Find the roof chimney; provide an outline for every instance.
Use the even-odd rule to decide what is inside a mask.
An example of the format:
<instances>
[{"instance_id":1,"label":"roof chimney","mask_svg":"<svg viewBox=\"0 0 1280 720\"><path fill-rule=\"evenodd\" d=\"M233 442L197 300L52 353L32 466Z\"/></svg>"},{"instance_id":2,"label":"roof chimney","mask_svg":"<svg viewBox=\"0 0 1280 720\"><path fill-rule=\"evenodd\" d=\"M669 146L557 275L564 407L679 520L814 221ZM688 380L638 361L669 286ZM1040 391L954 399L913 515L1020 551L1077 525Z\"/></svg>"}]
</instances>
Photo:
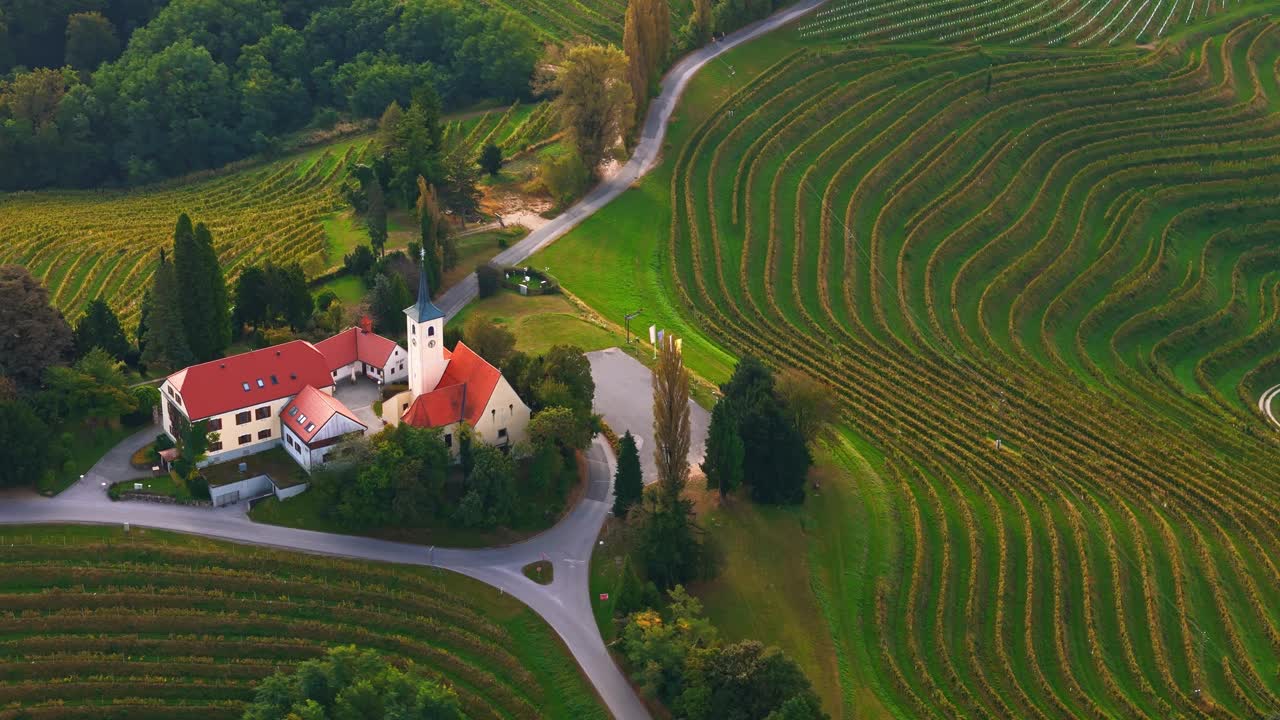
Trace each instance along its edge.
<instances>
[{"instance_id":1,"label":"roof chimney","mask_svg":"<svg viewBox=\"0 0 1280 720\"><path fill-rule=\"evenodd\" d=\"M219 363L219 368L221 369L225 369L225 363Z\"/></svg>"},{"instance_id":2,"label":"roof chimney","mask_svg":"<svg viewBox=\"0 0 1280 720\"><path fill-rule=\"evenodd\" d=\"M276 349L275 354L277 357L281 356L281 351L277 350Z\"/></svg>"}]
</instances>

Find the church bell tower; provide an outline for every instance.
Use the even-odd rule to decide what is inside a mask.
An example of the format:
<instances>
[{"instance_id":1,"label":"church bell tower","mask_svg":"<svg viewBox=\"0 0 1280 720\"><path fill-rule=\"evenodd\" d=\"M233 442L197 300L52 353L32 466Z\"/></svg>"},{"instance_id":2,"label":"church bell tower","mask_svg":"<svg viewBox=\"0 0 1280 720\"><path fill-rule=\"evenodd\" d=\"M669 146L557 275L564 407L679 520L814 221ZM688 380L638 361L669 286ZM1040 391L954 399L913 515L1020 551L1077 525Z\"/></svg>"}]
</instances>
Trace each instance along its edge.
<instances>
[{"instance_id":1,"label":"church bell tower","mask_svg":"<svg viewBox=\"0 0 1280 720\"><path fill-rule=\"evenodd\" d=\"M421 251L417 302L406 309L409 365L409 387L414 398L434 390L444 372L447 362L444 357L443 347L444 313L432 303L427 279L425 248Z\"/></svg>"}]
</instances>

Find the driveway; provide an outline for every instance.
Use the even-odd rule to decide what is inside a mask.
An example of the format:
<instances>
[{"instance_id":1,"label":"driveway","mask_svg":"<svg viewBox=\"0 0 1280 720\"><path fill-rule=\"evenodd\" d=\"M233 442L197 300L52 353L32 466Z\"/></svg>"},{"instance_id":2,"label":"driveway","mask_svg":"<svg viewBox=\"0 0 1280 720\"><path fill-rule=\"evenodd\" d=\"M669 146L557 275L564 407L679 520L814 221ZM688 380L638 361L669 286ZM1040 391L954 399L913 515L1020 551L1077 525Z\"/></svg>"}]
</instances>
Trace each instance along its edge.
<instances>
[{"instance_id":1,"label":"driveway","mask_svg":"<svg viewBox=\"0 0 1280 720\"><path fill-rule=\"evenodd\" d=\"M585 196L563 213L496 256L492 262L501 265L519 265L538 251L555 241L634 184L657 164L664 142L668 122L687 84L703 66L728 50L793 21L822 5L827 0L803 0L769 17L751 24L685 56L669 70L662 82L660 94L650 104L641 133L641 138L632 156L616 175L600 183ZM473 272L443 293L435 302L449 319L478 295L478 282Z\"/></svg>"},{"instance_id":2,"label":"driveway","mask_svg":"<svg viewBox=\"0 0 1280 720\"><path fill-rule=\"evenodd\" d=\"M595 411L601 414L612 429L620 435L629 430L637 440L645 484L651 484L657 480L653 441L652 372L639 361L617 348L608 349L587 353L596 387ZM691 400L690 405L691 438L689 459L692 470L705 458L704 449L711 414Z\"/></svg>"},{"instance_id":3,"label":"driveway","mask_svg":"<svg viewBox=\"0 0 1280 720\"><path fill-rule=\"evenodd\" d=\"M354 381L346 379L337 382L334 394L336 398L354 412L355 414L368 428L366 434L373 434L383 429L383 422L373 410L372 403L380 398L380 388L374 381L358 376Z\"/></svg>"}]
</instances>

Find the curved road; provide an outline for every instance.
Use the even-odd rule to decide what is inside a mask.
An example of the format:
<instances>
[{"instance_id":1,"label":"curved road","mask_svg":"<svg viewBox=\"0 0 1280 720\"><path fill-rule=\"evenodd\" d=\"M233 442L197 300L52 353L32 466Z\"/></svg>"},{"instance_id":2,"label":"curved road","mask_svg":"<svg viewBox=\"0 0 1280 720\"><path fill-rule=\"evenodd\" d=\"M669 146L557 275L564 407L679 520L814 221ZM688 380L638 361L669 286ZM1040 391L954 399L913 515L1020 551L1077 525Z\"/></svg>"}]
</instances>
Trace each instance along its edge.
<instances>
[{"instance_id":1,"label":"curved road","mask_svg":"<svg viewBox=\"0 0 1280 720\"><path fill-rule=\"evenodd\" d=\"M129 456L155 434L153 429L141 432L108 453L79 483L52 500L31 494L0 494L0 524L63 523L133 524L291 550L398 563L435 566L462 573L512 594L536 612L559 634L613 715L624 720L645 719L651 716L608 653L594 620L589 593L589 558L610 506L613 458L605 442L597 437L588 453L591 483L587 496L558 525L539 536L513 546L481 550L441 549L351 536L315 532L253 523L241 508L203 509L141 503L110 503L100 483L125 479L135 474L127 466ZM813 10L827 0L802 1L686 56L664 78L661 94L652 101L636 152L616 176L600 184L560 216L497 256L496 262L514 266L550 244L626 190L657 164L671 114L691 77L708 62L732 48L775 29ZM479 294L474 273L441 295L436 303L450 318ZM523 577L521 567L546 556L555 564L554 583L540 586Z\"/></svg>"},{"instance_id":2,"label":"curved road","mask_svg":"<svg viewBox=\"0 0 1280 720\"><path fill-rule=\"evenodd\" d=\"M1262 394L1258 403L1259 409L1272 424L1280 428L1280 422L1273 413L1272 406L1272 402L1278 397L1280 397L1280 384L1270 388Z\"/></svg>"},{"instance_id":3,"label":"curved road","mask_svg":"<svg viewBox=\"0 0 1280 720\"><path fill-rule=\"evenodd\" d=\"M497 255L492 262L509 266L518 265L559 238L634 184L657 164L665 137L668 122L687 84L702 67L718 56L743 43L767 33L798 18L823 4L827 0L803 0L767 18L747 26L687 55L674 65L663 79L660 95L651 102L638 144L631 158L615 176L600 183L582 199L549 223ZM443 293L435 302L450 319L478 295L478 283L474 273Z\"/></svg>"}]
</instances>

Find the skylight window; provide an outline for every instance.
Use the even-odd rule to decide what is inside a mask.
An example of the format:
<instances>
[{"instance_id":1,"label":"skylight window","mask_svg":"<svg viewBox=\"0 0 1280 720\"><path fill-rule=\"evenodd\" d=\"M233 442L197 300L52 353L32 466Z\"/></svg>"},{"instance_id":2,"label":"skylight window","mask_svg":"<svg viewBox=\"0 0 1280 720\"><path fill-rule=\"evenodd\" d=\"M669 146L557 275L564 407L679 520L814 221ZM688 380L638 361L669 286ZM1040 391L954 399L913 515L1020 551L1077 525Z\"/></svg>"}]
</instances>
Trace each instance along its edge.
<instances>
[{"instance_id":1,"label":"skylight window","mask_svg":"<svg viewBox=\"0 0 1280 720\"><path fill-rule=\"evenodd\" d=\"M245 383L242 383L243 390L246 392L250 391L250 386L248 382L243 382Z\"/></svg>"},{"instance_id":2,"label":"skylight window","mask_svg":"<svg viewBox=\"0 0 1280 720\"><path fill-rule=\"evenodd\" d=\"M315 429L315 424L311 423L306 426L305 431L307 432L311 432Z\"/></svg>"},{"instance_id":3,"label":"skylight window","mask_svg":"<svg viewBox=\"0 0 1280 720\"><path fill-rule=\"evenodd\" d=\"M264 388L265 386L264 380L260 378L256 380L257 386L260 388Z\"/></svg>"},{"instance_id":4,"label":"skylight window","mask_svg":"<svg viewBox=\"0 0 1280 720\"><path fill-rule=\"evenodd\" d=\"M298 416L298 422L300 425L306 422L306 418L305 414L302 414Z\"/></svg>"},{"instance_id":5,"label":"skylight window","mask_svg":"<svg viewBox=\"0 0 1280 720\"><path fill-rule=\"evenodd\" d=\"M291 417L296 415L299 409L295 406L291 406L289 409L289 414Z\"/></svg>"},{"instance_id":6,"label":"skylight window","mask_svg":"<svg viewBox=\"0 0 1280 720\"><path fill-rule=\"evenodd\" d=\"M274 375L270 375L270 380L272 385L277 385L278 381L277 376L273 374Z\"/></svg>"}]
</instances>

